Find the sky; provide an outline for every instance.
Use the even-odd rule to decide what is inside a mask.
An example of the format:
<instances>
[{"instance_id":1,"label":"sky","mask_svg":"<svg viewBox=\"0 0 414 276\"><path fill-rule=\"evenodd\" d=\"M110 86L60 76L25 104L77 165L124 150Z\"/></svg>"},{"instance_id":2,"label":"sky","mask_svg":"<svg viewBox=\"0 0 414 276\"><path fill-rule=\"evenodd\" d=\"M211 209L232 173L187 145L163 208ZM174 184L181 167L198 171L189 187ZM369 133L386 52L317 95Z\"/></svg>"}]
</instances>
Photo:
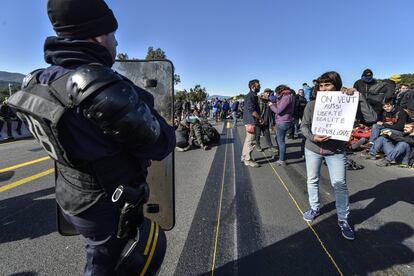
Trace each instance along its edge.
<instances>
[{"instance_id":1,"label":"sky","mask_svg":"<svg viewBox=\"0 0 414 276\"><path fill-rule=\"evenodd\" d=\"M408 0L256 0L139 0L106 0L118 20L119 27L117 31L118 51L135 58L144 58L148 47L161 48L174 64L176 72L182 79L176 90L188 89L199 83L211 95L216 94L229 96L248 92L247 84L250 79L259 79L263 90L267 87L274 89L277 85L284 84L298 90L304 82L310 83L324 72L333 70L340 72L345 86L352 86L365 68L371 68L376 78L387 78L396 73L414 73L414 0ZM55 35L47 16L46 7L47 0L2 0L0 6L0 71L17 72L26 74L35 69L48 66L43 60L43 44L46 37Z\"/></svg>"}]
</instances>

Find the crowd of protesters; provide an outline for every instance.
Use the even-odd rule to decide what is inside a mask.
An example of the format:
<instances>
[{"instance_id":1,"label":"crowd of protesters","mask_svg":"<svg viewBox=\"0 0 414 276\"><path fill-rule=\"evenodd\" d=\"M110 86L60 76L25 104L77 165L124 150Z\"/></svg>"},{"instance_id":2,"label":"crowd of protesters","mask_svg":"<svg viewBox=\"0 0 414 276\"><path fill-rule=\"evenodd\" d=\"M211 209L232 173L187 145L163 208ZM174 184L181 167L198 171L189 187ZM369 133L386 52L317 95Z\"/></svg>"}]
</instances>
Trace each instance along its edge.
<instances>
[{"instance_id":1,"label":"crowd of protesters","mask_svg":"<svg viewBox=\"0 0 414 276\"><path fill-rule=\"evenodd\" d=\"M22 135L21 131L22 125L22 123L13 112L10 108L7 103L7 97L0 105L0 139L3 139L2 138L7 140L16 138L13 135L12 123L13 121L17 121L17 125L15 130L17 135ZM4 125L6 125L6 127L7 137L2 137L1 135Z\"/></svg>"},{"instance_id":2,"label":"crowd of protesters","mask_svg":"<svg viewBox=\"0 0 414 276\"><path fill-rule=\"evenodd\" d=\"M358 150L363 152L359 155L366 159L377 160L375 164L382 167L396 164L402 168L414 167L414 90L411 84L401 83L400 75L394 75L385 80L374 79L372 70L366 68L361 75L361 79L357 80L352 88L343 87L340 75L333 71L325 73L313 81L313 88L304 83L297 93L286 85L278 85L274 91L267 88L263 93L259 94L261 88L259 80L251 80L248 85L250 92L245 96L243 117L246 130L246 136L241 156L241 160L246 166L259 167L258 163L252 158L252 152L255 147L259 151L263 151L260 141L260 135L263 134L269 150L277 152L277 159L276 164L283 167L287 165L285 137L302 139L301 148L306 163L307 179L307 185L310 207L303 215L304 220L311 222L320 214L319 187L320 171L323 161L327 165L332 185L335 193L338 224L342 234L346 239L354 240L354 232L348 222L349 210L349 194L345 177L348 161L347 154ZM349 96L359 91L359 99L354 129L348 142L331 139L331 137L312 133L312 123L315 106L315 100L318 91L341 91ZM272 144L269 131L274 126L276 132L275 139L277 150Z\"/></svg>"}]
</instances>

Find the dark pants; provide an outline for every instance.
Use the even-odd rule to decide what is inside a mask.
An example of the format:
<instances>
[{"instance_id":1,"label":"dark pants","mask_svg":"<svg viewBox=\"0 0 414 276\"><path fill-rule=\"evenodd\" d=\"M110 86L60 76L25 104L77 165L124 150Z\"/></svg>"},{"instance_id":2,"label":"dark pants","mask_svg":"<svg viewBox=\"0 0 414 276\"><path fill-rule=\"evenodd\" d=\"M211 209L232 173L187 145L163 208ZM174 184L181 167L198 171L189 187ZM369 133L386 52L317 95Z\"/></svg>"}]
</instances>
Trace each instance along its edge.
<instances>
[{"instance_id":1,"label":"dark pants","mask_svg":"<svg viewBox=\"0 0 414 276\"><path fill-rule=\"evenodd\" d=\"M292 121L291 126L288 132L288 136L291 136L289 137L294 138L295 133L297 133L300 128L299 119L300 118L293 118Z\"/></svg>"},{"instance_id":2,"label":"dark pants","mask_svg":"<svg viewBox=\"0 0 414 276\"><path fill-rule=\"evenodd\" d=\"M80 214L75 216L64 214L65 218L70 222L85 239L86 245L86 263L84 273L85 276L94 275L115 275L114 269L120 255L128 240L123 238L123 240L116 238L116 234L118 221L118 216L112 203L107 200L101 200L101 201Z\"/></svg>"},{"instance_id":3,"label":"dark pants","mask_svg":"<svg viewBox=\"0 0 414 276\"><path fill-rule=\"evenodd\" d=\"M3 128L4 122L6 122L7 129L7 133L8 137L12 137L12 128L10 119L0 119L0 134Z\"/></svg>"},{"instance_id":4,"label":"dark pants","mask_svg":"<svg viewBox=\"0 0 414 276\"><path fill-rule=\"evenodd\" d=\"M264 136L267 143L268 147L273 147L273 143L272 145L270 134L269 127L268 125L260 125L256 126L255 130L256 134L255 132L256 138L255 136L256 144L256 145L260 147L260 138L262 132Z\"/></svg>"}]
</instances>

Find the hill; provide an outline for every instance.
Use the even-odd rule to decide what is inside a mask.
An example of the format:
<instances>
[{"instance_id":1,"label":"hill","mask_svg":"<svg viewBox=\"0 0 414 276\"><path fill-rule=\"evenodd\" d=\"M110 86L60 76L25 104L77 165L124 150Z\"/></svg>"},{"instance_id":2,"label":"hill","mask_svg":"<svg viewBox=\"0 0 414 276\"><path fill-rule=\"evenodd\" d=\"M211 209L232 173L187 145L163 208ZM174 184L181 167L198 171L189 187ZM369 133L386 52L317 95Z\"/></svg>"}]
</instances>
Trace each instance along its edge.
<instances>
[{"instance_id":1,"label":"hill","mask_svg":"<svg viewBox=\"0 0 414 276\"><path fill-rule=\"evenodd\" d=\"M208 100L212 99L212 98L227 99L231 97L229 96L215 95L210 95L209 97L208 95Z\"/></svg>"},{"instance_id":2,"label":"hill","mask_svg":"<svg viewBox=\"0 0 414 276\"><path fill-rule=\"evenodd\" d=\"M12 86L12 87L16 88L21 86L21 82L7 81L0 80L0 89L5 89L7 88L8 90L8 85L11 84Z\"/></svg>"},{"instance_id":3,"label":"hill","mask_svg":"<svg viewBox=\"0 0 414 276\"><path fill-rule=\"evenodd\" d=\"M0 71L0 81L13 82L18 83L22 83L23 80L25 76L24 74L17 73L13 73L4 71Z\"/></svg>"}]
</instances>

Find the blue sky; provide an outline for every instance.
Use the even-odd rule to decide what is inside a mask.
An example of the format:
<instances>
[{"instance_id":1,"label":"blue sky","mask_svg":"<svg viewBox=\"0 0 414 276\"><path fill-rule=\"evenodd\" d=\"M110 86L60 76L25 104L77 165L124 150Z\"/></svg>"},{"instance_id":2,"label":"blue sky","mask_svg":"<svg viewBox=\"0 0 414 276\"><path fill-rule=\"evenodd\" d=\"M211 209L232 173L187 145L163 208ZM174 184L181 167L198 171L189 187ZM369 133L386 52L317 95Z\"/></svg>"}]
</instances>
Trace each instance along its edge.
<instances>
[{"instance_id":1,"label":"blue sky","mask_svg":"<svg viewBox=\"0 0 414 276\"><path fill-rule=\"evenodd\" d=\"M370 67L374 72L374 77L385 78L395 73L414 73L414 0L408 0L282 0L214 0L204 1L156 0L146 1L106 0L118 19L119 27L117 32L118 52L126 52L131 57L144 58L148 47L162 48L173 62L182 82L175 89L190 88L199 83L211 94L234 95L247 91L247 82L256 77L262 82L262 88L269 87L273 89L282 82L297 90L303 82L311 83L312 79L329 70L340 72L345 85L351 86L365 68ZM0 70L5 71L27 73L33 69L47 66L43 61L43 43L46 36L55 35L46 15L46 0L2 0L0 6L0 32L2 39L0 46Z\"/></svg>"}]
</instances>

